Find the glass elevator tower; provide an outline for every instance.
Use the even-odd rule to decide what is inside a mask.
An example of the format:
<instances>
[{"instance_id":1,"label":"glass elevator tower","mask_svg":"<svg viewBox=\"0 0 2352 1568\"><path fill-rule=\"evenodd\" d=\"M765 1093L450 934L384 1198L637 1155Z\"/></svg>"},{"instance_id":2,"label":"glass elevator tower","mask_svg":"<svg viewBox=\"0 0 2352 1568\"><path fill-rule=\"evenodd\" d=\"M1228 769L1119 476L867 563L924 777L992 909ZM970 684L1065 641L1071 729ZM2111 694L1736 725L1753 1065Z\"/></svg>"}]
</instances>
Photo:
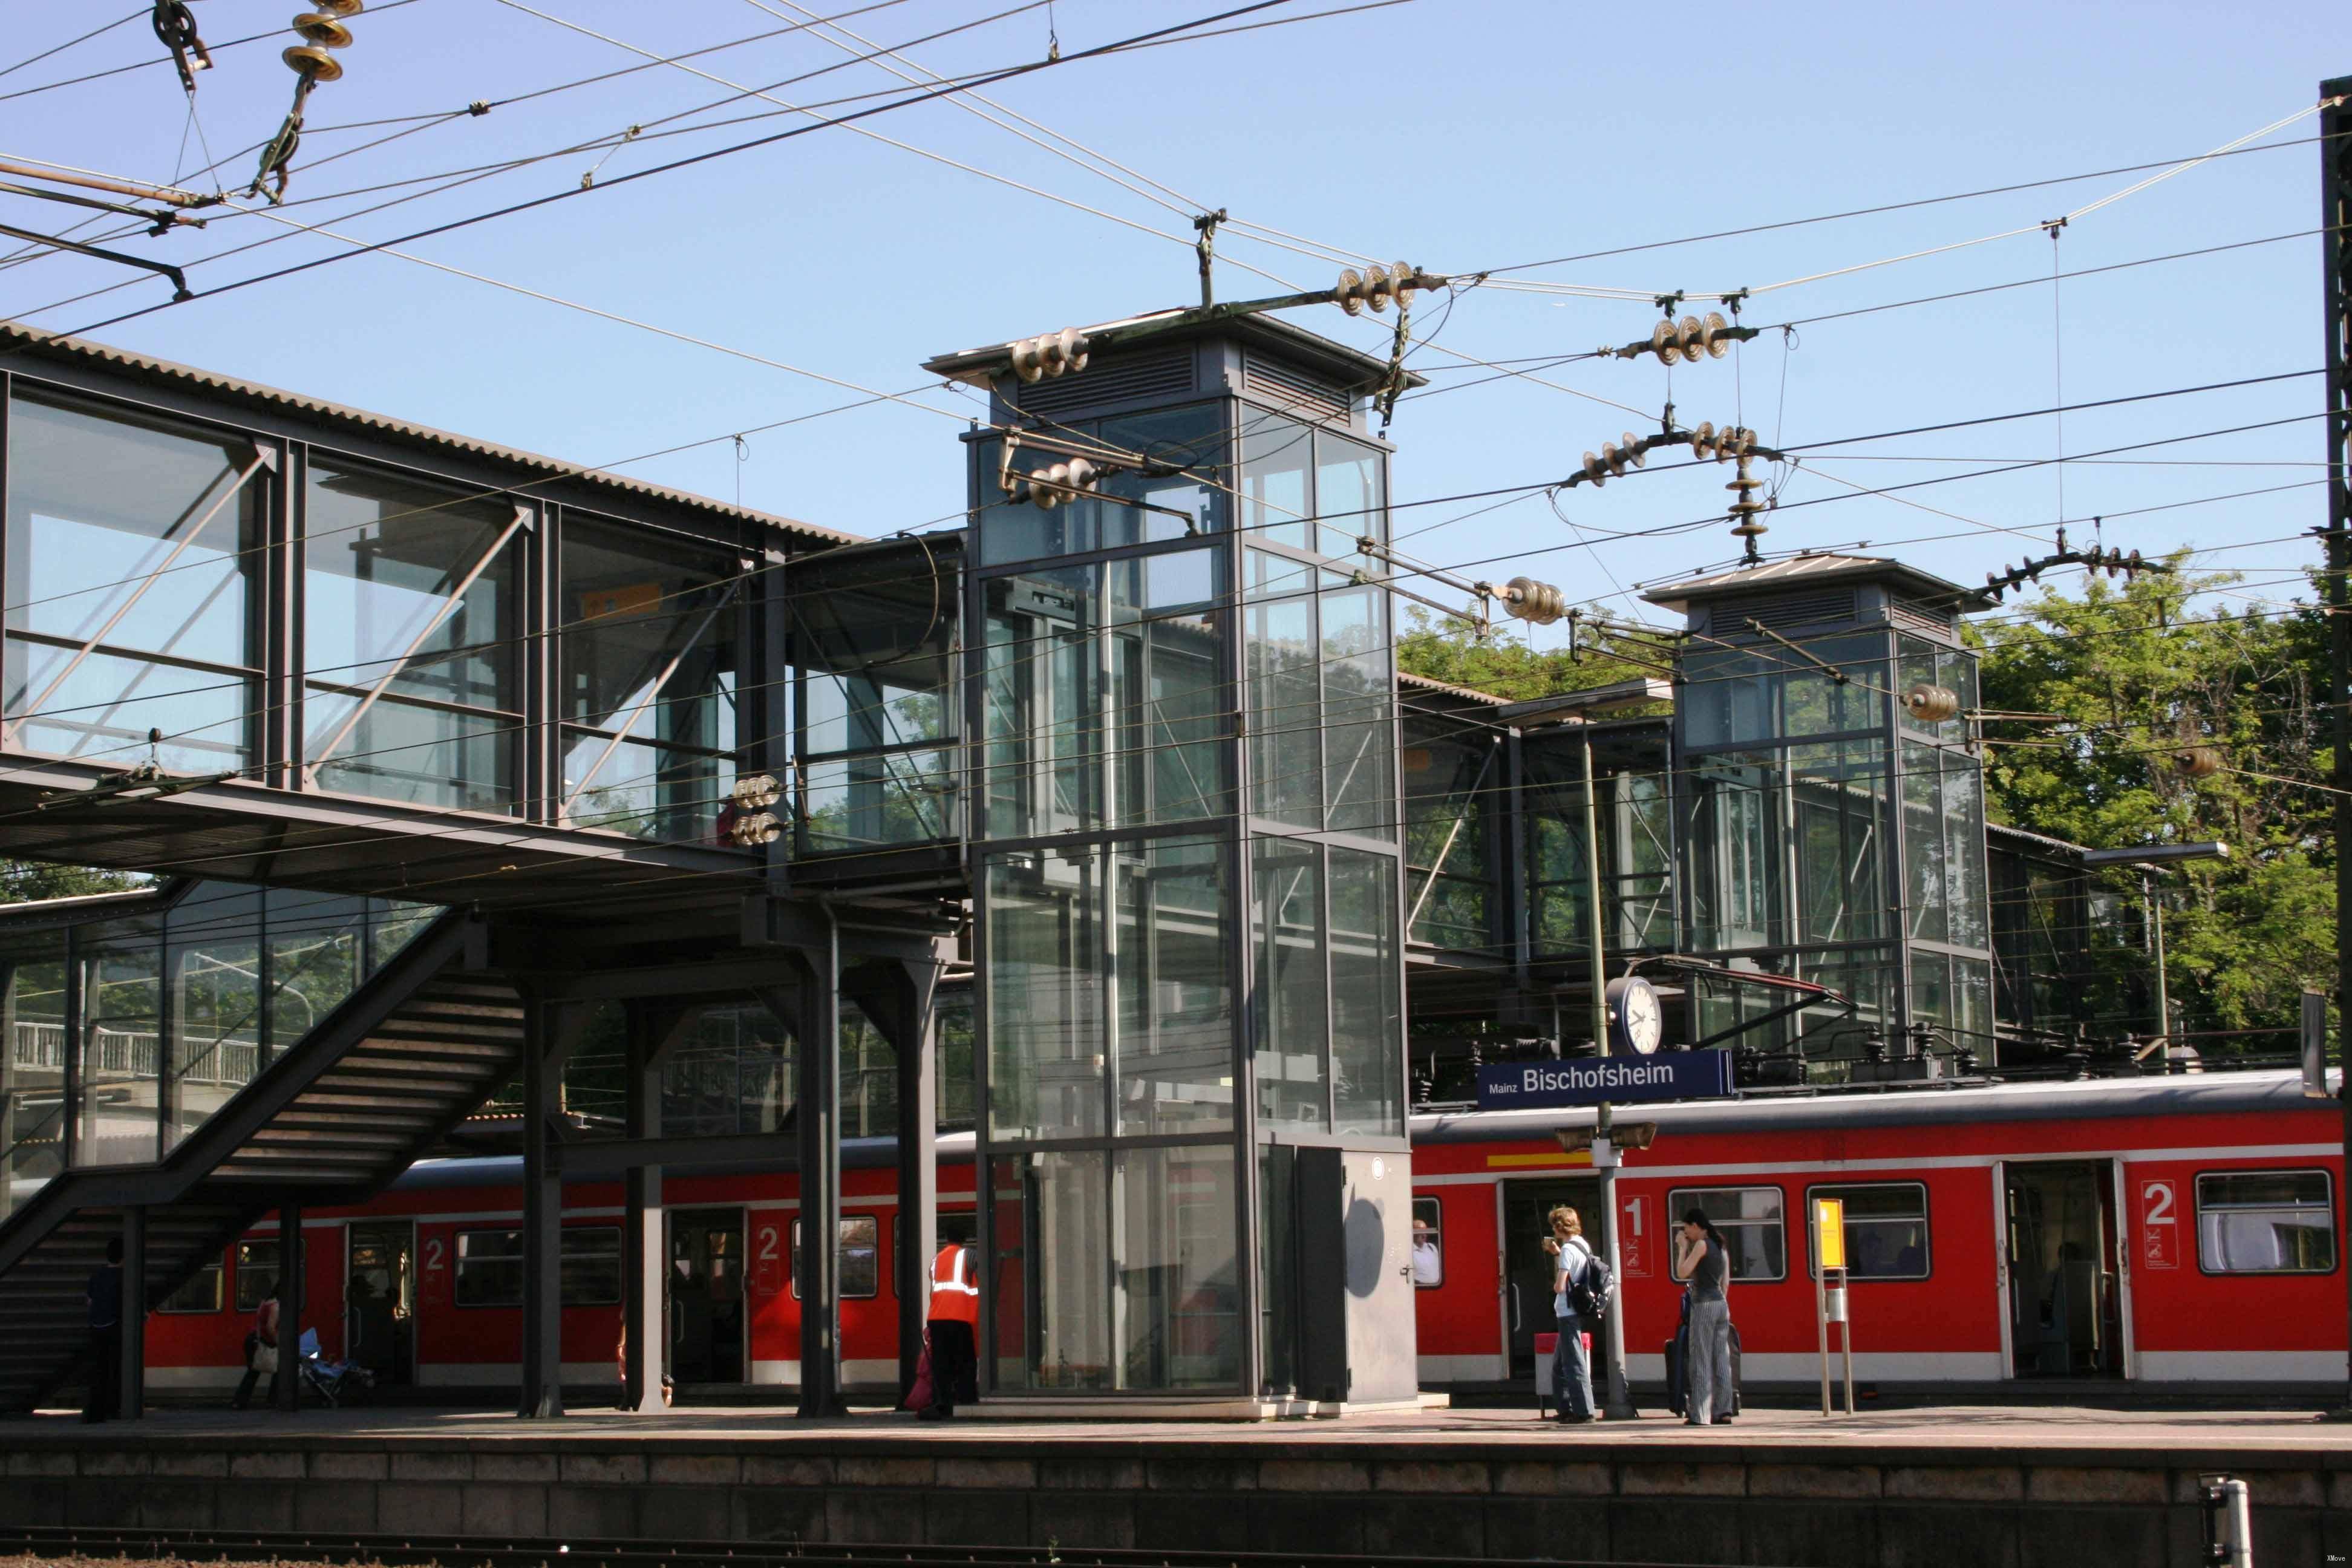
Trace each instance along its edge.
<instances>
[{"instance_id":1,"label":"glass elevator tower","mask_svg":"<svg viewBox=\"0 0 2352 1568\"><path fill-rule=\"evenodd\" d=\"M1414 1394L1394 663L1390 595L1360 539L1385 540L1388 447L1365 429L1364 397L1384 363L1261 315L1217 321L1173 311L1092 330L1085 368L1022 379L1011 344L940 357L926 368L988 390L990 423L971 434L966 704L982 1091L983 1374L992 1396L1182 1399L1270 1415L1307 1403L1377 1403Z\"/></svg>"}]
</instances>

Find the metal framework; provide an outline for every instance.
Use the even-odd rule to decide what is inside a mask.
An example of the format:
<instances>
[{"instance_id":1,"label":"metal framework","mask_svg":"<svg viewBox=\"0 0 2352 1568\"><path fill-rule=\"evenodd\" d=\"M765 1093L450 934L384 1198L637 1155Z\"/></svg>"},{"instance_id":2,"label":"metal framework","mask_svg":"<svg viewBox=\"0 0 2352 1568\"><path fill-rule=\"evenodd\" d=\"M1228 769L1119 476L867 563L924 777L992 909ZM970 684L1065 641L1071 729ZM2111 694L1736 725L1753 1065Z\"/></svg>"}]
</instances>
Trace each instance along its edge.
<instances>
[{"instance_id":1,"label":"metal framework","mask_svg":"<svg viewBox=\"0 0 2352 1568\"><path fill-rule=\"evenodd\" d=\"M2319 132L2322 171L2323 298L2325 333L2325 425L2328 518L2326 532L2330 664L2329 689L2334 724L2335 831L2336 868L2337 994L2347 1158L2352 1161L2352 800L2341 786L2352 778L2352 75L2323 82ZM2347 1405L2352 1407L2352 1352L2347 1352Z\"/></svg>"}]
</instances>

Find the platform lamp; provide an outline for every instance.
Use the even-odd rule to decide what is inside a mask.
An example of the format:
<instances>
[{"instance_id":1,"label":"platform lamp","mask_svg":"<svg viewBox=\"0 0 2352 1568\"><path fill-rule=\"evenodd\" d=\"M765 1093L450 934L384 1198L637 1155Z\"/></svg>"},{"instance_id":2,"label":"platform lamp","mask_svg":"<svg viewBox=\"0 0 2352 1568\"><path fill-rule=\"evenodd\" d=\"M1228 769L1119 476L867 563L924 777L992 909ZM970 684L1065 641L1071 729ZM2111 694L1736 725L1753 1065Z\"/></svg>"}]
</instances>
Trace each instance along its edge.
<instances>
[{"instance_id":1,"label":"platform lamp","mask_svg":"<svg viewBox=\"0 0 2352 1568\"><path fill-rule=\"evenodd\" d=\"M2085 868L2126 867L2138 869L2150 919L2158 1028L2157 1040L2151 1049L2163 1051L2168 1069L2170 1021L2161 902L2154 897L2154 879L2173 864L2201 859L2228 859L2229 845L2221 842L2201 842L2084 851L2082 858Z\"/></svg>"}]
</instances>

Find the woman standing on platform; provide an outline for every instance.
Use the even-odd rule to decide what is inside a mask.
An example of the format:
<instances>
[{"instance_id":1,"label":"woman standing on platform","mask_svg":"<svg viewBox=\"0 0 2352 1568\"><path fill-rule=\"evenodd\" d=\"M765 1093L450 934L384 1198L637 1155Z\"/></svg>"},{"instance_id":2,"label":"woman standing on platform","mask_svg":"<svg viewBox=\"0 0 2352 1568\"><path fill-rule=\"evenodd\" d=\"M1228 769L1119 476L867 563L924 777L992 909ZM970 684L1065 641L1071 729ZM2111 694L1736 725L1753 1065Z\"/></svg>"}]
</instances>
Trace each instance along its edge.
<instances>
[{"instance_id":1,"label":"woman standing on platform","mask_svg":"<svg viewBox=\"0 0 2352 1568\"><path fill-rule=\"evenodd\" d=\"M1570 1295L1577 1286L1589 1283L1586 1272L1594 1255L1581 1236L1580 1219L1574 1209L1563 1205L1553 1208L1548 1217L1554 1232L1544 1240L1544 1250L1554 1258L1556 1342L1553 1373L1559 1421L1567 1424L1589 1423L1595 1419L1582 1317L1573 1310Z\"/></svg>"},{"instance_id":2,"label":"woman standing on platform","mask_svg":"<svg viewBox=\"0 0 2352 1568\"><path fill-rule=\"evenodd\" d=\"M278 1364L282 1281L273 1277L266 1295L255 1313L254 1327L246 1339L246 1370L234 1400L235 1409L247 1409L256 1385L265 1373L275 1373Z\"/></svg>"},{"instance_id":3,"label":"woman standing on platform","mask_svg":"<svg viewBox=\"0 0 2352 1568\"><path fill-rule=\"evenodd\" d=\"M1702 1209L1694 1206L1684 1215L1683 1237L1695 1257L1688 1274L1688 1346L1686 1368L1687 1425L1702 1426L1731 1421L1736 1395L1731 1363L1731 1325L1727 1309L1728 1256L1721 1237Z\"/></svg>"}]
</instances>

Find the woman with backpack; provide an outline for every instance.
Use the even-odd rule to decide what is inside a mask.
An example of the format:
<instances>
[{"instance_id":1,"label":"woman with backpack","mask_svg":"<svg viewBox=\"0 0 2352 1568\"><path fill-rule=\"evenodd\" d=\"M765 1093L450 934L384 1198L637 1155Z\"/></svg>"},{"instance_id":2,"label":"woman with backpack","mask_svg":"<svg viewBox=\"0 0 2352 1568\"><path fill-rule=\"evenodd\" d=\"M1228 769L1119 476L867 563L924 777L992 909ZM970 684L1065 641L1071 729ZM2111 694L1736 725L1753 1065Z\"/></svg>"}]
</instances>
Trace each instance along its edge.
<instances>
[{"instance_id":1,"label":"woman with backpack","mask_svg":"<svg viewBox=\"0 0 2352 1568\"><path fill-rule=\"evenodd\" d=\"M1563 1205L1553 1208L1548 1216L1553 1234L1544 1241L1544 1250L1553 1257L1557 1338L1552 1375L1559 1421L1564 1424L1588 1423L1595 1420L1582 1308L1592 1300L1593 1251L1582 1237L1580 1219L1574 1209Z\"/></svg>"}]
</instances>

